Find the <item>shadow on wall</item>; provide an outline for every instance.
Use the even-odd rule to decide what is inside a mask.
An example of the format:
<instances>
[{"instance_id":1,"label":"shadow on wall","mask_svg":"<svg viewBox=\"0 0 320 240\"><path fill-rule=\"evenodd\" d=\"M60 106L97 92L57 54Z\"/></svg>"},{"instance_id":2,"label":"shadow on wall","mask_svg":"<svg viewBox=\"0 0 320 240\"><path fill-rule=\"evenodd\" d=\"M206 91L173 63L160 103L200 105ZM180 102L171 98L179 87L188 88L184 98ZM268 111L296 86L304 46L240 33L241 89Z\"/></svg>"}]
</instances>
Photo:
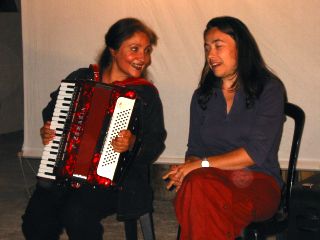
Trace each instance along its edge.
<instances>
[{"instance_id":1,"label":"shadow on wall","mask_svg":"<svg viewBox=\"0 0 320 240\"><path fill-rule=\"evenodd\" d=\"M13 0L1 0L0 5L0 74L0 134L23 130L23 85L22 50L22 40L21 17L20 11L18 11L20 4L20 0L15 1Z\"/></svg>"}]
</instances>

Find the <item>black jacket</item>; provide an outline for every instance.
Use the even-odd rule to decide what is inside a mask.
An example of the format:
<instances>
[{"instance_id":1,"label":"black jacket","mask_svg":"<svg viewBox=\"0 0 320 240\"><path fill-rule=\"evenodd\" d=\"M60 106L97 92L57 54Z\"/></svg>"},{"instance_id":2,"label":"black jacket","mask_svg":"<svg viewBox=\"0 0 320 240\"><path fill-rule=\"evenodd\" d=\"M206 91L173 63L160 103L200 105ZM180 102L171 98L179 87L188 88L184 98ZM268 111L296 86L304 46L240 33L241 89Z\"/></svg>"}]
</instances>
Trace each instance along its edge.
<instances>
[{"instance_id":1,"label":"black jacket","mask_svg":"<svg viewBox=\"0 0 320 240\"><path fill-rule=\"evenodd\" d=\"M121 220L136 218L148 212L152 211L152 199L153 201L152 189L149 183L149 170L150 166L159 156L165 148L164 142L166 137L166 132L164 126L163 112L162 105L159 95L155 87L144 85L138 85L134 86L130 86L130 88L135 90L142 101L140 117L141 119L142 128L141 134L137 140L142 142L141 143L136 156L125 175L123 181L121 190L119 190L118 201L118 219ZM50 94L51 100L43 110L43 121L51 121L54 108L58 93L58 90ZM93 72L87 68L82 68L71 73L67 78L75 80L89 78L93 79Z\"/></svg>"}]
</instances>

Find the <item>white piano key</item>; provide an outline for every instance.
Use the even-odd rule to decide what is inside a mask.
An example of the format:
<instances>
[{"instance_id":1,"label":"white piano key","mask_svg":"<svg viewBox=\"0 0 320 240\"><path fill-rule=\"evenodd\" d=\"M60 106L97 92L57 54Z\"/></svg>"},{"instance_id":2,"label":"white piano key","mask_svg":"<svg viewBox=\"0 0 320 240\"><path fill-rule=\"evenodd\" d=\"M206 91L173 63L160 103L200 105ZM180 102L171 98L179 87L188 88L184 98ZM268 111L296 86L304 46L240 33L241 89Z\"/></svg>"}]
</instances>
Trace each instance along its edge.
<instances>
[{"instance_id":1,"label":"white piano key","mask_svg":"<svg viewBox=\"0 0 320 240\"><path fill-rule=\"evenodd\" d=\"M69 94L73 94L74 93L74 89L63 87L64 88L60 88L58 96L59 94L61 96L62 95Z\"/></svg>"},{"instance_id":2,"label":"white piano key","mask_svg":"<svg viewBox=\"0 0 320 240\"><path fill-rule=\"evenodd\" d=\"M55 106L61 108L62 109L69 110L70 108L70 103L69 105L61 101L57 102L59 101L57 101Z\"/></svg>"},{"instance_id":3,"label":"white piano key","mask_svg":"<svg viewBox=\"0 0 320 240\"><path fill-rule=\"evenodd\" d=\"M66 87L73 87L77 84L75 83L65 82L61 82L61 86Z\"/></svg>"},{"instance_id":4,"label":"white piano key","mask_svg":"<svg viewBox=\"0 0 320 240\"><path fill-rule=\"evenodd\" d=\"M59 149L60 143L52 142L52 143L50 146L49 144L45 146L43 150L46 151L50 150L57 151Z\"/></svg>"},{"instance_id":5,"label":"white piano key","mask_svg":"<svg viewBox=\"0 0 320 240\"><path fill-rule=\"evenodd\" d=\"M56 149L57 150L53 149L45 149L45 152L48 153L48 154L44 156L47 156L49 154L54 155L57 156L58 154L58 150Z\"/></svg>"},{"instance_id":6,"label":"white piano key","mask_svg":"<svg viewBox=\"0 0 320 240\"><path fill-rule=\"evenodd\" d=\"M40 165L39 168L38 172L39 170L39 172L48 173L53 173L54 168L53 167L49 167L45 165Z\"/></svg>"},{"instance_id":7,"label":"white piano key","mask_svg":"<svg viewBox=\"0 0 320 240\"><path fill-rule=\"evenodd\" d=\"M66 91L61 91L60 93L59 91L58 98L60 97L71 98L72 98L74 94L74 93L70 91L64 92Z\"/></svg>"},{"instance_id":8,"label":"white piano key","mask_svg":"<svg viewBox=\"0 0 320 240\"><path fill-rule=\"evenodd\" d=\"M53 165L54 166L56 162L53 160L41 160L41 164L49 165Z\"/></svg>"},{"instance_id":9,"label":"white piano key","mask_svg":"<svg viewBox=\"0 0 320 240\"><path fill-rule=\"evenodd\" d=\"M52 121L50 127L51 128L56 129L60 129L58 128L63 129L64 128L64 124L60 124L54 121Z\"/></svg>"},{"instance_id":10,"label":"white piano key","mask_svg":"<svg viewBox=\"0 0 320 240\"><path fill-rule=\"evenodd\" d=\"M56 159L57 155L55 154L56 155L49 153L51 152L48 152L44 151L42 156L44 156L42 158L46 157L49 158Z\"/></svg>"},{"instance_id":11,"label":"white piano key","mask_svg":"<svg viewBox=\"0 0 320 240\"><path fill-rule=\"evenodd\" d=\"M75 89L73 88L67 88L63 87L65 88L60 88L58 95L58 96L69 95L74 95L75 91Z\"/></svg>"},{"instance_id":12,"label":"white piano key","mask_svg":"<svg viewBox=\"0 0 320 240\"><path fill-rule=\"evenodd\" d=\"M57 122L61 124L65 124L65 119L55 116L52 117L52 122Z\"/></svg>"},{"instance_id":13,"label":"white piano key","mask_svg":"<svg viewBox=\"0 0 320 240\"><path fill-rule=\"evenodd\" d=\"M67 115L68 117L68 112L64 112L60 111L62 112L55 112L53 113L53 117L57 117L63 119L63 121L66 121Z\"/></svg>"},{"instance_id":14,"label":"white piano key","mask_svg":"<svg viewBox=\"0 0 320 240\"><path fill-rule=\"evenodd\" d=\"M55 137L57 137L61 138L63 134L63 131L59 130L55 130ZM61 141L59 140L58 140L59 142Z\"/></svg>"},{"instance_id":15,"label":"white piano key","mask_svg":"<svg viewBox=\"0 0 320 240\"><path fill-rule=\"evenodd\" d=\"M52 142L60 142L61 141L61 137L56 135L53 139Z\"/></svg>"},{"instance_id":16,"label":"white piano key","mask_svg":"<svg viewBox=\"0 0 320 240\"><path fill-rule=\"evenodd\" d=\"M64 133L63 132L62 130L54 129L55 131L56 136L62 137L60 136ZM53 129L52 127L51 129Z\"/></svg>"},{"instance_id":17,"label":"white piano key","mask_svg":"<svg viewBox=\"0 0 320 240\"><path fill-rule=\"evenodd\" d=\"M59 144L52 141L44 147L44 149L55 148L59 147Z\"/></svg>"},{"instance_id":18,"label":"white piano key","mask_svg":"<svg viewBox=\"0 0 320 240\"><path fill-rule=\"evenodd\" d=\"M41 165L40 163L39 169L52 173L53 173L54 167L55 166L48 166L48 165L41 162Z\"/></svg>"},{"instance_id":19,"label":"white piano key","mask_svg":"<svg viewBox=\"0 0 320 240\"><path fill-rule=\"evenodd\" d=\"M55 121L57 120L60 124L61 123L65 124L66 123L67 115L59 115L55 114L51 117L53 117L53 119L57 119Z\"/></svg>"},{"instance_id":20,"label":"white piano key","mask_svg":"<svg viewBox=\"0 0 320 240\"><path fill-rule=\"evenodd\" d=\"M47 154L44 155L43 153L43 157L47 156L48 158L55 159L57 157L58 153L58 151L54 152L56 151L49 150L49 151L44 152ZM53 157L49 155L51 155L55 156Z\"/></svg>"},{"instance_id":21,"label":"white piano key","mask_svg":"<svg viewBox=\"0 0 320 240\"><path fill-rule=\"evenodd\" d=\"M57 178L55 176L47 174L40 172L36 175L39 177L47 178L55 180Z\"/></svg>"},{"instance_id":22,"label":"white piano key","mask_svg":"<svg viewBox=\"0 0 320 240\"><path fill-rule=\"evenodd\" d=\"M56 178L54 174L52 173L40 172L36 175L39 177L43 177L55 180Z\"/></svg>"},{"instance_id":23,"label":"white piano key","mask_svg":"<svg viewBox=\"0 0 320 240\"><path fill-rule=\"evenodd\" d=\"M64 109L56 107L55 108L54 113L69 113L69 109L68 109L62 108Z\"/></svg>"},{"instance_id":24,"label":"white piano key","mask_svg":"<svg viewBox=\"0 0 320 240\"><path fill-rule=\"evenodd\" d=\"M51 149L54 149L52 150L57 151L59 148L59 144L53 143L54 144L50 145Z\"/></svg>"},{"instance_id":25,"label":"white piano key","mask_svg":"<svg viewBox=\"0 0 320 240\"><path fill-rule=\"evenodd\" d=\"M51 151L56 151L57 153L57 150L59 146L60 145L48 145L44 147L44 151L50 152Z\"/></svg>"},{"instance_id":26,"label":"white piano key","mask_svg":"<svg viewBox=\"0 0 320 240\"><path fill-rule=\"evenodd\" d=\"M48 156L43 156L41 160L41 162L44 161L54 161L55 163L56 159L57 158L52 158Z\"/></svg>"},{"instance_id":27,"label":"white piano key","mask_svg":"<svg viewBox=\"0 0 320 240\"><path fill-rule=\"evenodd\" d=\"M57 117L61 118L65 120L68 115L68 113L60 112L54 112L53 115L53 117Z\"/></svg>"},{"instance_id":28,"label":"white piano key","mask_svg":"<svg viewBox=\"0 0 320 240\"><path fill-rule=\"evenodd\" d=\"M66 90L72 90L76 87L73 85L69 85L61 84L60 89L61 91Z\"/></svg>"},{"instance_id":29,"label":"white piano key","mask_svg":"<svg viewBox=\"0 0 320 240\"><path fill-rule=\"evenodd\" d=\"M62 103L69 104L72 102L68 100L59 99L58 98L56 102L58 103Z\"/></svg>"},{"instance_id":30,"label":"white piano key","mask_svg":"<svg viewBox=\"0 0 320 240\"><path fill-rule=\"evenodd\" d=\"M68 96L59 94L57 98L57 99L65 101L67 101L71 102L72 97L71 93L69 97Z\"/></svg>"},{"instance_id":31,"label":"white piano key","mask_svg":"<svg viewBox=\"0 0 320 240\"><path fill-rule=\"evenodd\" d=\"M75 88L75 86L60 86L60 88L59 92L65 92L70 91L74 92Z\"/></svg>"},{"instance_id":32,"label":"white piano key","mask_svg":"<svg viewBox=\"0 0 320 240\"><path fill-rule=\"evenodd\" d=\"M71 102L69 101L62 100L58 100L57 99L56 104L55 106L59 107L60 106L67 107L68 105L68 108L71 104Z\"/></svg>"}]
</instances>

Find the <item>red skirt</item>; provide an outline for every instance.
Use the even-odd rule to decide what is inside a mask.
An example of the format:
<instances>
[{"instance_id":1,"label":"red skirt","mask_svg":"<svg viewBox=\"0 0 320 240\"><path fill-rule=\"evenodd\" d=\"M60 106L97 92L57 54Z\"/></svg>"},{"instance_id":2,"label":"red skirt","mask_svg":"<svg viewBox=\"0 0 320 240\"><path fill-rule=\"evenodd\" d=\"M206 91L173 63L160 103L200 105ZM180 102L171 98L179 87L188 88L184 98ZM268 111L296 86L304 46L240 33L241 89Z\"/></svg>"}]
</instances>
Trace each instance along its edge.
<instances>
[{"instance_id":1,"label":"red skirt","mask_svg":"<svg viewBox=\"0 0 320 240\"><path fill-rule=\"evenodd\" d=\"M217 240L235 239L247 225L254 221L261 221L272 217L278 208L281 196L281 190L274 178L266 174L244 170L238 170L234 171L211 168L200 168L189 173L185 178L178 192L174 202L177 219L181 227L180 240L208 240L212 239Z\"/></svg>"}]
</instances>

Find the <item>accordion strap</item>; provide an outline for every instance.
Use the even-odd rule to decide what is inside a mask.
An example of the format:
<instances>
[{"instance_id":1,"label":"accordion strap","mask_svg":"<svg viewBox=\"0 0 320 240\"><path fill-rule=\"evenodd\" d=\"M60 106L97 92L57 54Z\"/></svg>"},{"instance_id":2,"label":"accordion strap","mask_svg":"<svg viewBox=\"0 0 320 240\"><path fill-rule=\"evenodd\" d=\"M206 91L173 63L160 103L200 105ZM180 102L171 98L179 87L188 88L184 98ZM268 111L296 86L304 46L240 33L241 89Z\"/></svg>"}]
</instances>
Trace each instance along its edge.
<instances>
[{"instance_id":1,"label":"accordion strap","mask_svg":"<svg viewBox=\"0 0 320 240\"><path fill-rule=\"evenodd\" d=\"M100 81L99 72L99 66L96 64L90 64L89 68L93 71L93 73L94 81L98 82Z\"/></svg>"},{"instance_id":2,"label":"accordion strap","mask_svg":"<svg viewBox=\"0 0 320 240\"><path fill-rule=\"evenodd\" d=\"M123 81L116 81L112 83L115 85L124 87L131 86L145 85L150 86L157 90L153 83L143 78L129 78ZM89 68L92 70L94 78L94 81L99 82L100 80L100 70L98 64L90 64Z\"/></svg>"}]
</instances>

